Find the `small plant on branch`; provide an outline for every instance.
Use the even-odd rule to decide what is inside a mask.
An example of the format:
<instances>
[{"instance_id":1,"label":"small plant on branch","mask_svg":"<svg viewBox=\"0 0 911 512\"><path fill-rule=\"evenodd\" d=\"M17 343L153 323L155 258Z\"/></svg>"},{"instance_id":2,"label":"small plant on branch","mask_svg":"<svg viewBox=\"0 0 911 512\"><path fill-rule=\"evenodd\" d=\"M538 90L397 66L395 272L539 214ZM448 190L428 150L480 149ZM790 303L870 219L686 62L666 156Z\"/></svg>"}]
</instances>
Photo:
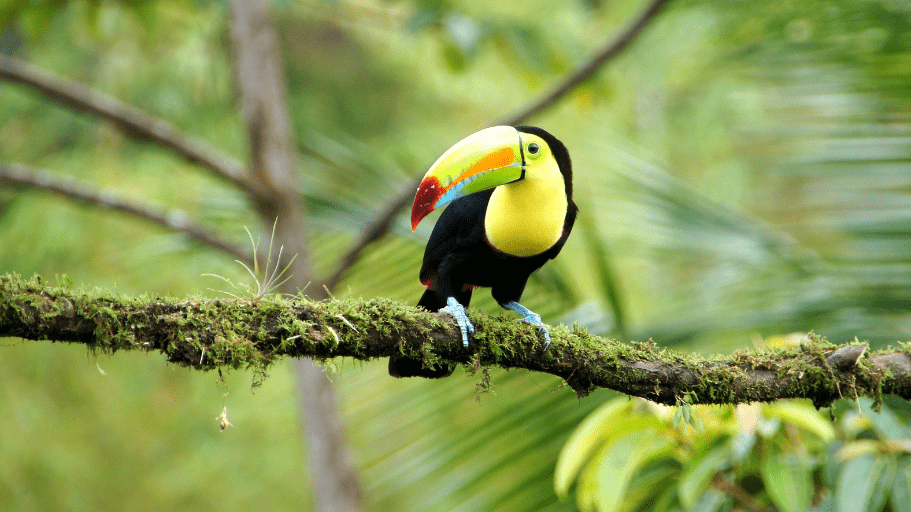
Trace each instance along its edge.
<instances>
[{"instance_id":1,"label":"small plant on branch","mask_svg":"<svg viewBox=\"0 0 911 512\"><path fill-rule=\"evenodd\" d=\"M236 293L210 288L209 289L232 297L239 300L248 299L252 302L257 302L273 292L292 277L292 274L285 275L298 255L293 256L289 262L279 271L284 246L280 246L274 265L272 263L277 218L274 223L270 239L267 261L261 275L258 254L259 240L254 241L252 234L246 226L244 228L248 235L253 249L253 268L239 260L234 260L239 264L249 273L253 280L253 284L240 283L236 284L230 279L220 275L208 273L201 275L219 278L229 284Z\"/></svg>"}]
</instances>

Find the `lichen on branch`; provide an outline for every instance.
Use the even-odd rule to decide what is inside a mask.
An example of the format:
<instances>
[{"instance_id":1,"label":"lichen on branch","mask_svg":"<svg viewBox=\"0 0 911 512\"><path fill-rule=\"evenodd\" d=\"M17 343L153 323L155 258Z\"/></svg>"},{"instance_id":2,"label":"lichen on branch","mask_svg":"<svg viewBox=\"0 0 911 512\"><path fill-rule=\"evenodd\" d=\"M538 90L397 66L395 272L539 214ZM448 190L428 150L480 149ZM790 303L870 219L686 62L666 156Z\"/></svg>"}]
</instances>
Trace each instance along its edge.
<instances>
[{"instance_id":1,"label":"lichen on branch","mask_svg":"<svg viewBox=\"0 0 911 512\"><path fill-rule=\"evenodd\" d=\"M506 317L470 312L476 329L470 349L463 349L459 329L450 315L428 312L386 298L312 301L304 297L253 301L192 298L181 300L159 297L121 297L102 290L80 291L46 285L38 276L28 280L14 274L0 276L0 336L13 336L27 339L79 343L106 354L126 350L161 351L170 362L200 370L250 368L261 374L282 357L311 357L324 360L343 356L368 361L400 353L424 358L428 362L446 361L488 367L519 368L561 376L582 397L600 386L669 405L686 396L687 403L730 404L791 398L809 398L820 408L841 397L869 396L879 401L884 393L911 399L911 348L909 344L874 352L858 341L836 347L818 336L795 348L739 351L729 355L702 358L657 347L653 341L622 343L592 335L579 328L554 327L550 350L545 350L535 328Z\"/></svg>"}]
</instances>

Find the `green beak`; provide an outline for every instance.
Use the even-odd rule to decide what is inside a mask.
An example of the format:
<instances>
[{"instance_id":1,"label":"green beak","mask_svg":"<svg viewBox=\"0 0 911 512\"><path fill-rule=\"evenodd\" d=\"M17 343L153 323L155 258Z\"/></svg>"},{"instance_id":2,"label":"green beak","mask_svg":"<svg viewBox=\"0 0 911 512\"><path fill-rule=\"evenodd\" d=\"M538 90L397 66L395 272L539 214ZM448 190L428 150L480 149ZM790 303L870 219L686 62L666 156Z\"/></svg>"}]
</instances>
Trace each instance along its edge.
<instances>
[{"instance_id":1,"label":"green beak","mask_svg":"<svg viewBox=\"0 0 911 512\"><path fill-rule=\"evenodd\" d=\"M525 164L520 133L512 126L496 126L479 131L465 138L446 151L431 167L425 175L417 191L411 214L412 229L415 230L420 221L433 210L440 208L460 197L524 179L525 175Z\"/></svg>"}]
</instances>

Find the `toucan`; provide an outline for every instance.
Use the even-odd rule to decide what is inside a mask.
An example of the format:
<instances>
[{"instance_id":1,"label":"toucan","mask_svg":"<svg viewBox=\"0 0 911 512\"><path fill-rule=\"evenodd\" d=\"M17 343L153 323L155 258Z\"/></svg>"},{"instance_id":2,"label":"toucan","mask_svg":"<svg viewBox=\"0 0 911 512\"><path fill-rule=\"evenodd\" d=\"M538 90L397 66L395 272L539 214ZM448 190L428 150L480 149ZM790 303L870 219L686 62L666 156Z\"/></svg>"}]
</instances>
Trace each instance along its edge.
<instances>
[{"instance_id":1,"label":"toucan","mask_svg":"<svg viewBox=\"0 0 911 512\"><path fill-rule=\"evenodd\" d=\"M530 126L494 126L474 133L447 150L429 169L418 187L411 214L412 231L432 211L447 205L434 227L427 243L419 276L426 289L418 303L419 307L452 315L460 327L463 345L467 349L474 327L466 313L474 288L489 287L493 297L501 307L512 310L523 316L521 320L537 327L544 340L544 349L550 345L549 330L538 315L519 303L529 276L560 253L573 227L578 211L572 197L572 168L569 154L563 143L544 129ZM454 370L454 365L428 366L420 359L397 355L389 358L389 373L395 377L439 378L449 376Z\"/></svg>"}]
</instances>

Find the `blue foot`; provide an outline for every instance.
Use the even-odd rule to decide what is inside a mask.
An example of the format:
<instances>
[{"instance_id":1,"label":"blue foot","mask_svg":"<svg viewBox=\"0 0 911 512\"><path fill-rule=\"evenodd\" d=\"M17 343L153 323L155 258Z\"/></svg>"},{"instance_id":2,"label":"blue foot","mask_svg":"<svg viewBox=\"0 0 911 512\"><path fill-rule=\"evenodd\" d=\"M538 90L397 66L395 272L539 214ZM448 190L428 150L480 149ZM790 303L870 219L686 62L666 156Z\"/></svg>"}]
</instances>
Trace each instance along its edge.
<instances>
[{"instance_id":1,"label":"blue foot","mask_svg":"<svg viewBox=\"0 0 911 512\"><path fill-rule=\"evenodd\" d=\"M440 309L439 312L443 313L447 313L451 315L456 319L461 331L464 349L469 347L469 335L474 333L475 329L473 325L468 318L464 307L453 297L448 297L447 302L447 306Z\"/></svg>"},{"instance_id":2,"label":"blue foot","mask_svg":"<svg viewBox=\"0 0 911 512\"><path fill-rule=\"evenodd\" d=\"M514 311L523 316L522 321L537 327L539 332L543 334L545 340L544 349L547 350L551 342L549 331L549 329L542 321L540 315L536 314L517 302L513 301L505 304L501 304L503 307Z\"/></svg>"}]
</instances>

